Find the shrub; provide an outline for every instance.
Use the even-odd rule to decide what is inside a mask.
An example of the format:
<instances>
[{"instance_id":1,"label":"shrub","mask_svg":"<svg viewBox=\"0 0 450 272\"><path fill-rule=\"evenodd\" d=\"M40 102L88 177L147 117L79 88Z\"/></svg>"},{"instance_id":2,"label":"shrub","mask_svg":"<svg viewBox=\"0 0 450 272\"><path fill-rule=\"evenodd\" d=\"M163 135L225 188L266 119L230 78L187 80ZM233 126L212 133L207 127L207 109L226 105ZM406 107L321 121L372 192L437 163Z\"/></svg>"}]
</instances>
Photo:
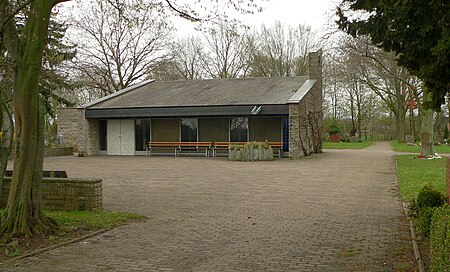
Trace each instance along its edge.
<instances>
[{"instance_id":1,"label":"shrub","mask_svg":"<svg viewBox=\"0 0 450 272\"><path fill-rule=\"evenodd\" d=\"M430 271L450 271L450 206L446 205L435 209L432 217L430 229Z\"/></svg>"},{"instance_id":2,"label":"shrub","mask_svg":"<svg viewBox=\"0 0 450 272\"><path fill-rule=\"evenodd\" d=\"M330 135L342 134L341 133L341 129L338 122L335 120L330 120L324 125L326 126L325 131Z\"/></svg>"},{"instance_id":3,"label":"shrub","mask_svg":"<svg viewBox=\"0 0 450 272\"><path fill-rule=\"evenodd\" d=\"M429 237L430 235L430 230L431 220L434 213L434 209L436 208L430 207L424 207L419 210L419 216L416 222L419 227L421 231L424 236Z\"/></svg>"},{"instance_id":4,"label":"shrub","mask_svg":"<svg viewBox=\"0 0 450 272\"><path fill-rule=\"evenodd\" d=\"M424 236L429 237L430 233L430 229L431 219L434 212L434 208L444 205L446 200L445 195L441 192L435 189L430 185L426 185L420 190L416 200L413 201L409 208L410 213L415 213L417 218L415 222Z\"/></svg>"},{"instance_id":5,"label":"shrub","mask_svg":"<svg viewBox=\"0 0 450 272\"><path fill-rule=\"evenodd\" d=\"M426 185L420 190L418 195L417 198L417 202L419 209L427 207L439 207L445 204L446 200L446 199L445 195L441 192L435 189L430 185Z\"/></svg>"}]
</instances>

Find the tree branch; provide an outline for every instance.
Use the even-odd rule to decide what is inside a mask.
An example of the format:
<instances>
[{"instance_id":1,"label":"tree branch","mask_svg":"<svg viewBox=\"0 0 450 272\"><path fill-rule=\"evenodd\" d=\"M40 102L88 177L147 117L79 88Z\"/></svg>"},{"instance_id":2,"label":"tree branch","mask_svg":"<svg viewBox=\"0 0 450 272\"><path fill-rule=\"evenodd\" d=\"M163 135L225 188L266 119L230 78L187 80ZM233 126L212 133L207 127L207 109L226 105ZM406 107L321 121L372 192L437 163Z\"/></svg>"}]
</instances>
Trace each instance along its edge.
<instances>
[{"instance_id":1,"label":"tree branch","mask_svg":"<svg viewBox=\"0 0 450 272\"><path fill-rule=\"evenodd\" d=\"M198 22L202 21L201 19L193 16L184 11L181 10L174 6L170 1L171 0L165 0L165 1L171 9L177 13L178 13L179 16L185 19L189 20L193 22Z\"/></svg>"}]
</instances>

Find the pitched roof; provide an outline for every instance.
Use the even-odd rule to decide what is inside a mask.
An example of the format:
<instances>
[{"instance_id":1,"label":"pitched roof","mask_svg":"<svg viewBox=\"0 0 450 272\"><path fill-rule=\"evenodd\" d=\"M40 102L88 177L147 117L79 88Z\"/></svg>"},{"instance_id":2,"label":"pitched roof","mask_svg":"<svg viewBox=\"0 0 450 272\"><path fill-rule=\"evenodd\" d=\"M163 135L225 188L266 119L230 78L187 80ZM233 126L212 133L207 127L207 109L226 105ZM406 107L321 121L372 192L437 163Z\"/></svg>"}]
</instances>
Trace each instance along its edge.
<instances>
[{"instance_id":1,"label":"pitched roof","mask_svg":"<svg viewBox=\"0 0 450 272\"><path fill-rule=\"evenodd\" d=\"M254 105L274 105L287 104L290 98L299 91L302 86L308 79L308 77L272 77L270 78L217 79L201 80L184 80L165 82L151 81L139 84L139 86L128 88L118 95L112 95L85 105L82 107L93 109L134 108L163 107L204 106Z\"/></svg>"}]
</instances>

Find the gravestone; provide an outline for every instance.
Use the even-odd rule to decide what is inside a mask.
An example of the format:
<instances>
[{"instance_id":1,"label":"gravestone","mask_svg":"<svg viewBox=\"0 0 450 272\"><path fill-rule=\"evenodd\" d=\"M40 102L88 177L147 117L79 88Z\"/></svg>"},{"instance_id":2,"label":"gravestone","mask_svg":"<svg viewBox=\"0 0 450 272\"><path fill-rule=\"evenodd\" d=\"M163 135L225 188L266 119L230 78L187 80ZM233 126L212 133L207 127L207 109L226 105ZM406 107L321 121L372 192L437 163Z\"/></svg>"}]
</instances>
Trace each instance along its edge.
<instances>
[{"instance_id":1,"label":"gravestone","mask_svg":"<svg viewBox=\"0 0 450 272\"><path fill-rule=\"evenodd\" d=\"M356 143L359 142L359 137L357 136L351 136L350 139L351 144L352 143Z\"/></svg>"},{"instance_id":2,"label":"gravestone","mask_svg":"<svg viewBox=\"0 0 450 272\"><path fill-rule=\"evenodd\" d=\"M412 135L405 135L405 140L407 145L410 146L415 146L414 136Z\"/></svg>"},{"instance_id":3,"label":"gravestone","mask_svg":"<svg viewBox=\"0 0 450 272\"><path fill-rule=\"evenodd\" d=\"M329 141L332 142L340 142L342 139L340 135L336 134L332 134L331 136L330 134Z\"/></svg>"}]
</instances>

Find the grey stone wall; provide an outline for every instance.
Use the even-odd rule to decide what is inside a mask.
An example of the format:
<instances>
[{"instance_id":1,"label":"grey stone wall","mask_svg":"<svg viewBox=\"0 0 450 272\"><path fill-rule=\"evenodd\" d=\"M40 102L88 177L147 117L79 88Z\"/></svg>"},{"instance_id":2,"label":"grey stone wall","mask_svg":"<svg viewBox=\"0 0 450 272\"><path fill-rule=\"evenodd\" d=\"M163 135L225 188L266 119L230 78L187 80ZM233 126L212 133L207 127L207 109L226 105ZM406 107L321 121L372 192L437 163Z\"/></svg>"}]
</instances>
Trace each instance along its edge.
<instances>
[{"instance_id":1,"label":"grey stone wall","mask_svg":"<svg viewBox=\"0 0 450 272\"><path fill-rule=\"evenodd\" d=\"M75 152L78 152L78 140L79 134L78 117L78 113L77 109L73 108L62 108L57 110L57 114L58 130L58 134L62 135L64 142L64 146L73 147Z\"/></svg>"},{"instance_id":2,"label":"grey stone wall","mask_svg":"<svg viewBox=\"0 0 450 272\"><path fill-rule=\"evenodd\" d=\"M97 119L85 119L85 109L78 109L78 129L79 133L78 140L78 154L81 156L87 156L98 155L99 151L99 125Z\"/></svg>"},{"instance_id":3,"label":"grey stone wall","mask_svg":"<svg viewBox=\"0 0 450 272\"><path fill-rule=\"evenodd\" d=\"M290 104L288 105L289 109L289 154L290 158L299 158L302 156L302 152L300 140L300 121L299 104Z\"/></svg>"},{"instance_id":4,"label":"grey stone wall","mask_svg":"<svg viewBox=\"0 0 450 272\"><path fill-rule=\"evenodd\" d=\"M311 89L298 104L289 104L289 140L290 138L289 146L290 158L296 159L303 156L307 156L313 153L320 153L322 150L322 133L323 129L322 106L323 99L322 92L322 49L309 53L309 78L317 80L313 87Z\"/></svg>"},{"instance_id":5,"label":"grey stone wall","mask_svg":"<svg viewBox=\"0 0 450 272\"><path fill-rule=\"evenodd\" d=\"M61 178L43 178L43 184L42 201L44 209L53 210L84 210L93 211L102 208L102 179L83 179ZM11 177L5 177L2 189L2 196L0 200L0 207L5 207L7 202L11 183Z\"/></svg>"},{"instance_id":6,"label":"grey stone wall","mask_svg":"<svg viewBox=\"0 0 450 272\"><path fill-rule=\"evenodd\" d=\"M55 147L53 148L45 148L44 151L44 157L62 156L66 156L74 154L73 153L73 147Z\"/></svg>"}]
</instances>

